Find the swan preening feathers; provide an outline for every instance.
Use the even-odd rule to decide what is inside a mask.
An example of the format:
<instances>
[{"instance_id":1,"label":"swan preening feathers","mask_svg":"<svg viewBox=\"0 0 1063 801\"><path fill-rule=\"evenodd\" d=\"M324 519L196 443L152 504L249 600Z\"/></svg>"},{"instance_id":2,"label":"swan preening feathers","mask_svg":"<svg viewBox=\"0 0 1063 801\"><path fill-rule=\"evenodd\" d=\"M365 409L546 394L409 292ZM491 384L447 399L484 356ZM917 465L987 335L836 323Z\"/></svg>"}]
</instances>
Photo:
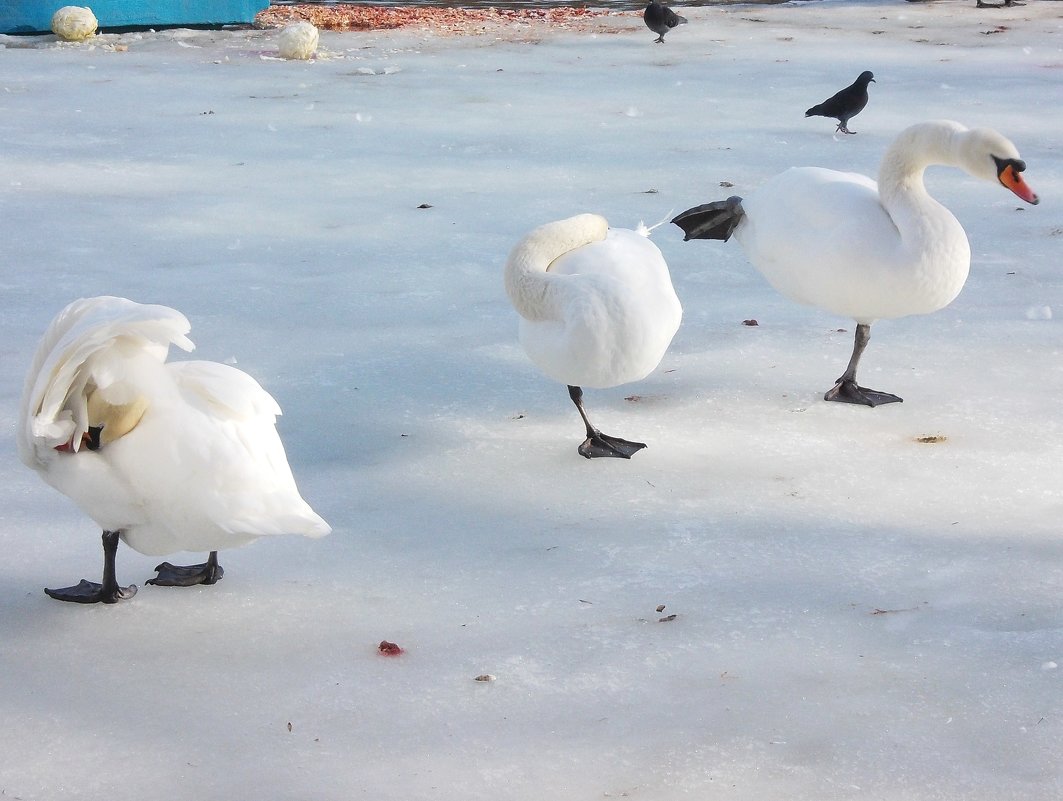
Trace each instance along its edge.
<instances>
[{"instance_id":1,"label":"swan preening feathers","mask_svg":"<svg viewBox=\"0 0 1063 801\"><path fill-rule=\"evenodd\" d=\"M274 423L281 409L251 376L233 367L209 361L165 362L170 344L192 351L187 318L173 309L114 297L96 297L72 302L53 321L40 342L25 383L16 438L21 460L71 499L103 529L104 567L102 583L84 581L73 587L47 591L53 598L84 603L112 603L134 595L136 586L122 587L115 580L114 557L119 539L143 554L160 555L181 551L210 551L205 564L185 567L163 563L150 583L183 586L217 581L222 575L215 551L244 544L262 536L290 533L319 538L331 529L300 497Z\"/></svg>"},{"instance_id":2,"label":"swan preening feathers","mask_svg":"<svg viewBox=\"0 0 1063 801\"><path fill-rule=\"evenodd\" d=\"M862 175L812 167L791 169L769 180L747 199L734 197L689 209L672 220L685 231L685 239L728 239L733 233L750 261L778 291L795 301L855 319L857 325L854 348L848 367L824 398L872 406L902 400L897 396L860 387L855 379L857 366L875 320L930 313L948 305L961 291L969 272L970 250L964 229L950 212L927 193L922 180L924 170L931 165L952 165L986 181L997 181L1027 203L1037 204L1038 198L1021 177L1026 166L1012 142L991 129L970 129L951 121L934 121L914 125L900 133L883 157L877 183Z\"/></svg>"},{"instance_id":3,"label":"swan preening feathers","mask_svg":"<svg viewBox=\"0 0 1063 801\"><path fill-rule=\"evenodd\" d=\"M569 393L585 424L587 440L578 448L583 457L629 457L646 445L602 434L590 423L582 403L582 387L606 388L641 380L657 367L679 326L682 311L661 252L645 235L631 230L610 228L603 216L584 214L543 225L528 233L511 251L505 269L505 288L520 317L520 342L534 363L549 377L568 385Z\"/></svg>"}]
</instances>

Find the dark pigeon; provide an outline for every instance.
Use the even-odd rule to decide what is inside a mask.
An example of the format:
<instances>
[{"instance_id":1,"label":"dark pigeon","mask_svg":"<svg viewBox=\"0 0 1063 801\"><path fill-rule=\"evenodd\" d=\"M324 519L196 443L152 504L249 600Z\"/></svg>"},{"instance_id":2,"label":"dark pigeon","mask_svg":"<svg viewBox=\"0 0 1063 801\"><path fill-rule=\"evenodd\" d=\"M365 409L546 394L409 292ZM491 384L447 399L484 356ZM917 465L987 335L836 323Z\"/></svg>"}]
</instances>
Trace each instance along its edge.
<instances>
[{"instance_id":1,"label":"dark pigeon","mask_svg":"<svg viewBox=\"0 0 1063 801\"><path fill-rule=\"evenodd\" d=\"M864 109L868 101L868 84L875 81L871 71L863 71L853 84L840 91L825 101L807 110L805 116L821 116L839 119L839 124L835 130L847 134L856 134L847 128L848 121Z\"/></svg>"},{"instance_id":2,"label":"dark pigeon","mask_svg":"<svg viewBox=\"0 0 1063 801\"><path fill-rule=\"evenodd\" d=\"M664 43L664 35L671 29L681 24L687 23L687 19L678 15L669 8L663 5L657 0L651 0L644 12L644 21L648 28L659 35L655 42Z\"/></svg>"}]
</instances>

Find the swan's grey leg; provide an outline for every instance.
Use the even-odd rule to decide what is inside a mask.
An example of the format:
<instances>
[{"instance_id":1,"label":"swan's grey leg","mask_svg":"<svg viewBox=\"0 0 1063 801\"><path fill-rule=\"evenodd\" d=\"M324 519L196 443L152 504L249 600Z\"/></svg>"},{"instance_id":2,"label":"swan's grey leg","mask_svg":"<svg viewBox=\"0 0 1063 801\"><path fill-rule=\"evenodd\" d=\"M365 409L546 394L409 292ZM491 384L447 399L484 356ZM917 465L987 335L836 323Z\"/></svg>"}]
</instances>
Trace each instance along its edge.
<instances>
[{"instance_id":1,"label":"swan's grey leg","mask_svg":"<svg viewBox=\"0 0 1063 801\"><path fill-rule=\"evenodd\" d=\"M585 425L587 438L579 447L579 453L588 459L592 458L607 457L630 458L633 454L647 446L643 443L633 442L603 434L591 424L583 406L582 399L583 393L581 387L568 385L569 393Z\"/></svg>"},{"instance_id":2,"label":"swan's grey leg","mask_svg":"<svg viewBox=\"0 0 1063 801\"><path fill-rule=\"evenodd\" d=\"M83 579L75 586L57 589L45 589L46 594L57 600L87 604L92 603L104 603L113 604L133 597L137 591L136 584L125 587L119 586L116 579L115 560L120 535L118 531L105 531L101 534L104 554L104 565L101 583L90 582Z\"/></svg>"},{"instance_id":3,"label":"swan's grey leg","mask_svg":"<svg viewBox=\"0 0 1063 801\"><path fill-rule=\"evenodd\" d=\"M858 324L856 329L853 352L845 372L837 381L835 386L824 395L825 400L867 405L872 407L890 402L903 402L901 397L891 394L869 389L859 386L856 380L856 372L859 361L870 339L870 324Z\"/></svg>"}]
</instances>

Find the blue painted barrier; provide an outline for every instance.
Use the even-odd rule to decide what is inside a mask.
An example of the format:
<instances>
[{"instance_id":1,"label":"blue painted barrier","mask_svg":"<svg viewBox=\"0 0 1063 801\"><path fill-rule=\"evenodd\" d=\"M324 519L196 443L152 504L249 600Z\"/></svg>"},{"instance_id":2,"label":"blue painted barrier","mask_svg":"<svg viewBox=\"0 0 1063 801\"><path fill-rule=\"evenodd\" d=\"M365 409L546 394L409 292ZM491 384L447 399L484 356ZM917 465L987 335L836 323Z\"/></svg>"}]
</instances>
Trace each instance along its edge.
<instances>
[{"instance_id":1,"label":"blue painted barrier","mask_svg":"<svg viewBox=\"0 0 1063 801\"><path fill-rule=\"evenodd\" d=\"M251 23L258 12L268 7L268 0L0 0L0 33L15 34L46 33L50 31L51 19L55 11L66 5L81 5L89 7L97 18L101 30L109 28L241 24Z\"/></svg>"}]
</instances>

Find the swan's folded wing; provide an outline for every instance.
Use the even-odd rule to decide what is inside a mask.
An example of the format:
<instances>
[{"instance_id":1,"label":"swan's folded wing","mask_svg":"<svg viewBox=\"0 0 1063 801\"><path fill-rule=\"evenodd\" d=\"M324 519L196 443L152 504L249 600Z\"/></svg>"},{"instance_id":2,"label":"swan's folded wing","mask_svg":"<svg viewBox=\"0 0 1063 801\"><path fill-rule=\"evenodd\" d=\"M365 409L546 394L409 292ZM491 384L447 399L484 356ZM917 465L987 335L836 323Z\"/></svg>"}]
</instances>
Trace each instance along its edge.
<instances>
[{"instance_id":1,"label":"swan's folded wing","mask_svg":"<svg viewBox=\"0 0 1063 801\"><path fill-rule=\"evenodd\" d=\"M213 416L240 421L266 417L271 425L282 412L275 400L253 377L234 367L216 362L198 361L171 362L167 368L176 383L189 401L195 405L201 404L210 409Z\"/></svg>"},{"instance_id":2,"label":"swan's folded wing","mask_svg":"<svg viewBox=\"0 0 1063 801\"><path fill-rule=\"evenodd\" d=\"M185 446L210 455L209 464L224 475L224 501L212 515L214 523L233 534L268 535L291 534L318 537L328 534L332 528L301 498L275 425L276 417L282 413L275 399L249 375L233 367L209 361L170 362L167 367L185 403L209 420L208 424L190 424L185 433ZM204 488L203 497L219 489L216 481L213 488ZM209 441L192 442L201 435Z\"/></svg>"},{"instance_id":3,"label":"swan's folded wing","mask_svg":"<svg viewBox=\"0 0 1063 801\"><path fill-rule=\"evenodd\" d=\"M90 382L99 385L106 383L106 359L92 359L120 339L136 341L164 362L170 343L191 351L194 346L186 335L190 328L188 321L180 312L164 306L139 304L119 297L96 297L74 301L58 314L43 335L26 378L21 404L17 441L20 458L30 467L40 465L42 452L69 443L76 451L87 428L87 411L83 390Z\"/></svg>"}]
</instances>

